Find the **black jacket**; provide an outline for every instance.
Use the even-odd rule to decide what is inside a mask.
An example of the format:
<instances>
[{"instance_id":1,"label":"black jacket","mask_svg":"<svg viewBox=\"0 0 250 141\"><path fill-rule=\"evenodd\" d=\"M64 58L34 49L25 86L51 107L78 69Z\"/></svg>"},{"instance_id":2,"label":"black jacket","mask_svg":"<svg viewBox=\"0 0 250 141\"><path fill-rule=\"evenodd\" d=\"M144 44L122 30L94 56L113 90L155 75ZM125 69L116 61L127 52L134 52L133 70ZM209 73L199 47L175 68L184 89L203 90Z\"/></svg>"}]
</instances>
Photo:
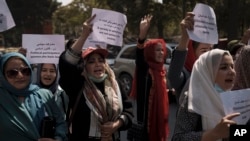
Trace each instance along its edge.
<instances>
[{"instance_id":1,"label":"black jacket","mask_svg":"<svg viewBox=\"0 0 250 141\"><path fill-rule=\"evenodd\" d=\"M82 69L70 63L65 60L65 52L63 52L60 57L59 60L59 64L60 78L59 83L60 85L65 91L69 97L69 109L73 107L76 102L77 96L81 90L84 83L84 77L80 74L82 73ZM74 140L80 139L86 141L88 141L88 135L90 127L90 114L91 112L89 108L86 104L85 101L86 101L84 96L81 96L80 100L72 120L72 134L71 139ZM131 125L132 124L133 112L132 104L130 100L128 99L127 95L122 94L123 106L123 110L122 115L126 115L128 119L128 123L123 125L119 130L124 130L128 129ZM97 89L98 88L102 91L101 85L97 85Z\"/></svg>"}]
</instances>

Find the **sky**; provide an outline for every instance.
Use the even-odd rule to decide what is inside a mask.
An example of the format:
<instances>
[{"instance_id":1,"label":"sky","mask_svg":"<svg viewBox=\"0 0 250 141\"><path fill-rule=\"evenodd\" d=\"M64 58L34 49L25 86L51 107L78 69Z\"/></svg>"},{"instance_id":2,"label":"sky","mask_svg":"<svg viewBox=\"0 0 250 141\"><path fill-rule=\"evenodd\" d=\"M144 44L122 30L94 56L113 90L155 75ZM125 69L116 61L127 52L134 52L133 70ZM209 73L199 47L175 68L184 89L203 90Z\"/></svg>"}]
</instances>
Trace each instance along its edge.
<instances>
[{"instance_id":1,"label":"sky","mask_svg":"<svg viewBox=\"0 0 250 141\"><path fill-rule=\"evenodd\" d=\"M58 2L62 2L62 4L63 6L68 4L73 1L71 0L57 0Z\"/></svg>"}]
</instances>

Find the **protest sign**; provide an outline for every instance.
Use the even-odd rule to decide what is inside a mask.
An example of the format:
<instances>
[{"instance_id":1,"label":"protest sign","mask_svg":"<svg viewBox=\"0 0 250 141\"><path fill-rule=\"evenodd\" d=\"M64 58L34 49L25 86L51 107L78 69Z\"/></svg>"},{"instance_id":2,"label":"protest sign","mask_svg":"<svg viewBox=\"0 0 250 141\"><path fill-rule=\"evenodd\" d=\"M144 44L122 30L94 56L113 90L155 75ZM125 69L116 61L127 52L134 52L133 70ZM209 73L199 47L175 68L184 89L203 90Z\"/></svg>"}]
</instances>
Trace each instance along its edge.
<instances>
[{"instance_id":1,"label":"protest sign","mask_svg":"<svg viewBox=\"0 0 250 141\"><path fill-rule=\"evenodd\" d=\"M15 26L15 23L12 17L11 13L5 0L0 0L0 32L2 32L7 30Z\"/></svg>"},{"instance_id":2,"label":"protest sign","mask_svg":"<svg viewBox=\"0 0 250 141\"><path fill-rule=\"evenodd\" d=\"M193 11L194 15L195 13L194 20L194 29L192 30L187 30L190 39L191 39L198 42L212 44L217 44L218 42L218 34L216 21L216 17L213 9L209 6L204 4L198 3L195 7Z\"/></svg>"},{"instance_id":3,"label":"protest sign","mask_svg":"<svg viewBox=\"0 0 250 141\"><path fill-rule=\"evenodd\" d=\"M27 53L26 56L29 61L31 64L42 63L51 63L58 64L59 57L62 52L64 51L65 47L65 39L64 35L50 35L32 34L23 34L22 37L22 47L27 49Z\"/></svg>"},{"instance_id":4,"label":"protest sign","mask_svg":"<svg viewBox=\"0 0 250 141\"><path fill-rule=\"evenodd\" d=\"M127 23L127 19L125 15L121 13L114 11L101 9L93 8L92 13L93 16L95 14L96 16L93 21L93 31L90 35L85 44L83 47L84 48L88 47L89 43L93 42L94 41L103 42L107 44L119 46L122 46L123 42L123 34L125 27Z\"/></svg>"},{"instance_id":5,"label":"protest sign","mask_svg":"<svg viewBox=\"0 0 250 141\"><path fill-rule=\"evenodd\" d=\"M221 93L220 94L221 99L223 103L224 110L226 115L231 114L237 112L238 112L241 114L233 119L238 124L246 124L250 117L250 89L243 89L241 90L229 91Z\"/></svg>"},{"instance_id":6,"label":"protest sign","mask_svg":"<svg viewBox=\"0 0 250 141\"><path fill-rule=\"evenodd\" d=\"M96 41L91 38L93 37L88 37L88 38L85 42L83 48L84 49L90 47L99 47L107 49L105 48L107 48L107 44L104 42L100 41Z\"/></svg>"},{"instance_id":7,"label":"protest sign","mask_svg":"<svg viewBox=\"0 0 250 141\"><path fill-rule=\"evenodd\" d=\"M152 0L156 3L158 3L163 4L163 0Z\"/></svg>"}]
</instances>

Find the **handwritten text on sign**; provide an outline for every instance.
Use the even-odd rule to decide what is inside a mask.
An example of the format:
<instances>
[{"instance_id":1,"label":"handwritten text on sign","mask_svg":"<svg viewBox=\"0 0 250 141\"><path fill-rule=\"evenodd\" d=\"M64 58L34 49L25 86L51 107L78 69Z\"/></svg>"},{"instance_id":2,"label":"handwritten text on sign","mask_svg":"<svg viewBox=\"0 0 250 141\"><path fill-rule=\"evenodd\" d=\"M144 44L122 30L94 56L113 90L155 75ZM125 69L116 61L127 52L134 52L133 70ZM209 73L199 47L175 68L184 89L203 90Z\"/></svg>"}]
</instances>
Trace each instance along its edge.
<instances>
[{"instance_id":1,"label":"handwritten text on sign","mask_svg":"<svg viewBox=\"0 0 250 141\"><path fill-rule=\"evenodd\" d=\"M93 8L92 13L93 16L95 14L96 16L93 21L93 32L91 35L92 40L97 41L104 42L108 44L120 46L122 46L123 42L123 34L127 21L126 15L123 14L115 11L100 9Z\"/></svg>"},{"instance_id":2,"label":"handwritten text on sign","mask_svg":"<svg viewBox=\"0 0 250 141\"><path fill-rule=\"evenodd\" d=\"M250 89L243 89L241 90L230 91L226 92L220 93L220 96L223 103L224 110L226 115L231 114L237 112L241 113L240 114L240 115L234 118L233 120L237 122L237 124L241 124L243 125L247 123L247 122L250 118Z\"/></svg>"},{"instance_id":3,"label":"handwritten text on sign","mask_svg":"<svg viewBox=\"0 0 250 141\"><path fill-rule=\"evenodd\" d=\"M198 3L195 7L193 11L194 15L195 13L194 20L194 29L192 30L187 30L188 34L190 38L191 39L198 42L212 44L216 44L218 41L218 34L217 30L216 17L213 9L209 6L204 4Z\"/></svg>"}]
</instances>

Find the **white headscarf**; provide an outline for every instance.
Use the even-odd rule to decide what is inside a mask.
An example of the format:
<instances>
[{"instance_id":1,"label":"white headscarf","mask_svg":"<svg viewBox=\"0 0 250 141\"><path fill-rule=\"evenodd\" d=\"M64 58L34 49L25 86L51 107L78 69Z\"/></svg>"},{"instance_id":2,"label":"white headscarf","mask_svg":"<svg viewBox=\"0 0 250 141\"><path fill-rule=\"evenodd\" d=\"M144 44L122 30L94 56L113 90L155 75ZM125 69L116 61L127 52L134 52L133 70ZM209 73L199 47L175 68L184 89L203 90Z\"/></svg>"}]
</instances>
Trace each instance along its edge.
<instances>
[{"instance_id":1,"label":"white headscarf","mask_svg":"<svg viewBox=\"0 0 250 141\"><path fill-rule=\"evenodd\" d=\"M198 60L196 60L195 64L194 64L190 79L190 82L188 96L188 107L189 111L194 112L202 116L202 124L203 130L206 130L214 128L225 115L223 107L222 102L218 93L215 88L215 81L219 66L222 59L223 55L227 54L229 55L231 54L227 51L219 49L214 49L212 50L207 52L201 55Z\"/></svg>"}]
</instances>

